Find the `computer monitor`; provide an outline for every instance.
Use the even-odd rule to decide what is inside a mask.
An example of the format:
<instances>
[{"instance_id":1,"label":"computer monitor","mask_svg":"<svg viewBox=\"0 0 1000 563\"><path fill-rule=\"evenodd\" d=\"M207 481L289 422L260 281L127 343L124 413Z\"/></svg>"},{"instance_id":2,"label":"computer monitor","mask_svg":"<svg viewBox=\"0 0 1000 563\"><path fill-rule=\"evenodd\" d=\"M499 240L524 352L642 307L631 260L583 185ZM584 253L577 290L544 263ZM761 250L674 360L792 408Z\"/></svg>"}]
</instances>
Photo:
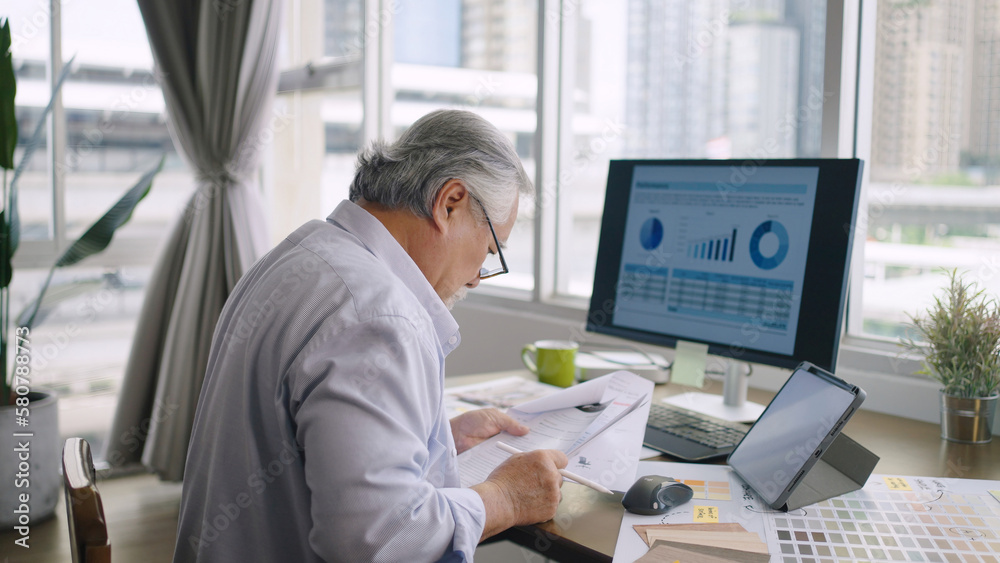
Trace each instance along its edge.
<instances>
[{"instance_id":1,"label":"computer monitor","mask_svg":"<svg viewBox=\"0 0 1000 563\"><path fill-rule=\"evenodd\" d=\"M857 159L790 159L786 160L613 160L610 164L593 288L586 330L658 345L674 346L678 340L706 343L710 354L791 369L805 360L833 372L837 360L863 163Z\"/></svg>"}]
</instances>

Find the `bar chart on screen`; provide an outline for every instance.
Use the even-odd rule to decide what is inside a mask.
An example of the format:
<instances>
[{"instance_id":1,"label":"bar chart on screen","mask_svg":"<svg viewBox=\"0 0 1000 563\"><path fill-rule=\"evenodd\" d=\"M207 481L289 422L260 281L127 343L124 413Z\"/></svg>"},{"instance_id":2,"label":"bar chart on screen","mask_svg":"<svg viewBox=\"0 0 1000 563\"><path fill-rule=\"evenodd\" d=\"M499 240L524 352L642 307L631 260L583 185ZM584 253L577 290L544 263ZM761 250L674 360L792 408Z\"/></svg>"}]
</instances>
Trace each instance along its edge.
<instances>
[{"instance_id":1,"label":"bar chart on screen","mask_svg":"<svg viewBox=\"0 0 1000 563\"><path fill-rule=\"evenodd\" d=\"M705 260L712 261L729 262L733 261L735 253L735 246L738 230L734 227L731 232L705 237L695 240L691 240L687 242L685 252L686 257L695 260Z\"/></svg>"}]
</instances>

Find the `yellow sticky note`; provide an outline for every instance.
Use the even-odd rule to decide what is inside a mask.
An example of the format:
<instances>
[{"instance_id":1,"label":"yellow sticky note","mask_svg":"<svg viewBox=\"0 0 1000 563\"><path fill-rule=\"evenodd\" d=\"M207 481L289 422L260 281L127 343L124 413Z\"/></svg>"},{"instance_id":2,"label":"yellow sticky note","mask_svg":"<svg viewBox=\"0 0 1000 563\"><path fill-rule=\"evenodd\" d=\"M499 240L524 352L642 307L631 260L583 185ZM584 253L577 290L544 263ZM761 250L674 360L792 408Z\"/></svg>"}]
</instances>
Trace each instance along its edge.
<instances>
[{"instance_id":1,"label":"yellow sticky note","mask_svg":"<svg viewBox=\"0 0 1000 563\"><path fill-rule=\"evenodd\" d=\"M693 522L698 523L718 523L719 519L718 508L714 506L693 506L694 511Z\"/></svg>"},{"instance_id":2,"label":"yellow sticky note","mask_svg":"<svg viewBox=\"0 0 1000 563\"><path fill-rule=\"evenodd\" d=\"M708 350L708 345L680 340L676 343L674 359L671 370L671 383L697 387L701 387L704 381Z\"/></svg>"},{"instance_id":3,"label":"yellow sticky note","mask_svg":"<svg viewBox=\"0 0 1000 563\"><path fill-rule=\"evenodd\" d=\"M990 490L989 493L998 501L1000 501L1000 491L996 490Z\"/></svg>"},{"instance_id":4,"label":"yellow sticky note","mask_svg":"<svg viewBox=\"0 0 1000 563\"><path fill-rule=\"evenodd\" d=\"M889 489L895 491L912 491L911 487L905 479L901 477L884 477L884 480Z\"/></svg>"}]
</instances>

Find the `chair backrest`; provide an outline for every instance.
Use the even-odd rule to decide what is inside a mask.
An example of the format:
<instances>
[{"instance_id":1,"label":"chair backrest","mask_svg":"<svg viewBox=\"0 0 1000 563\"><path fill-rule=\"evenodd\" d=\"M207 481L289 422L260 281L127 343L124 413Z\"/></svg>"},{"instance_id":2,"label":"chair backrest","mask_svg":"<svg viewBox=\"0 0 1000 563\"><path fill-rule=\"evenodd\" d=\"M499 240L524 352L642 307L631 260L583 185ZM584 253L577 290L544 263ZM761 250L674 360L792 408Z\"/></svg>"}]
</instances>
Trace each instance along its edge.
<instances>
[{"instance_id":1,"label":"chair backrest","mask_svg":"<svg viewBox=\"0 0 1000 563\"><path fill-rule=\"evenodd\" d=\"M74 563L110 563L111 546L108 539L107 528L101 497L95 483L96 477L90 447L87 441L81 438L69 438L63 448L63 468L65 496L70 541Z\"/></svg>"}]
</instances>

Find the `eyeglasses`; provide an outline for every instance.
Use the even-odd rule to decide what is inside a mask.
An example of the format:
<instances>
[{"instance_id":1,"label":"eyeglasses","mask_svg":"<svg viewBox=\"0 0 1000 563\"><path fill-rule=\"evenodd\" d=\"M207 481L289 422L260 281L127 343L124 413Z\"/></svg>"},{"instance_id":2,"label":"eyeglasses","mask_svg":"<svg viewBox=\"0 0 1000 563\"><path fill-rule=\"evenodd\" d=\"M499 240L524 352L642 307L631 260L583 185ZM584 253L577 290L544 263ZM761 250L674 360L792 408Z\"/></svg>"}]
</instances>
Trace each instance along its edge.
<instances>
[{"instance_id":1,"label":"eyeglasses","mask_svg":"<svg viewBox=\"0 0 1000 563\"><path fill-rule=\"evenodd\" d=\"M496 254L500 262L500 268L489 268L484 265L480 270L479 277L481 280L491 278L499 275L508 273L509 271L502 252L501 247L493 226L481 201L470 193L470 195L480 206L483 211L485 217L496 247Z\"/></svg>"}]
</instances>

